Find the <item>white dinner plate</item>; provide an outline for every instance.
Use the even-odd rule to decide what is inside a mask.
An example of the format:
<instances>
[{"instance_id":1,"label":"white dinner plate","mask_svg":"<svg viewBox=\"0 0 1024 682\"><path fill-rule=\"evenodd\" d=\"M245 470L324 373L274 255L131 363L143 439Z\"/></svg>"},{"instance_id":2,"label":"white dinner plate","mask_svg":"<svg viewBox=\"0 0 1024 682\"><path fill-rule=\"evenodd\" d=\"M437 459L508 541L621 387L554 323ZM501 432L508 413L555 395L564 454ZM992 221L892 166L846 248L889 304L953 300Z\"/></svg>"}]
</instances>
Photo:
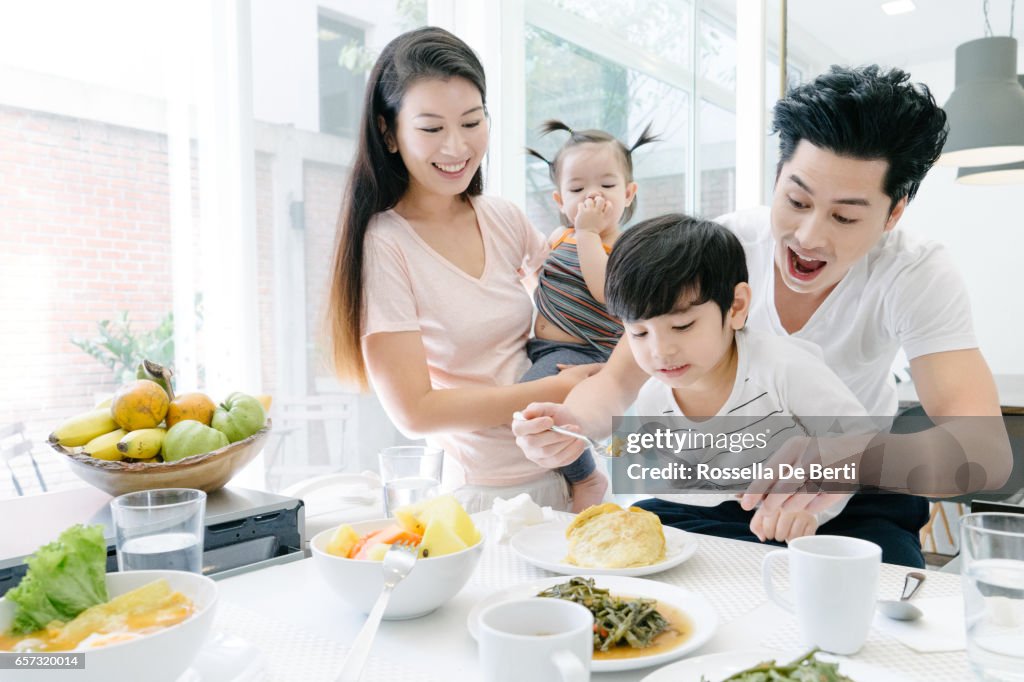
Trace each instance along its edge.
<instances>
[{"instance_id":1,"label":"white dinner plate","mask_svg":"<svg viewBox=\"0 0 1024 682\"><path fill-rule=\"evenodd\" d=\"M710 682L720 682L732 675L766 660L790 661L803 655L807 651L787 652L764 650L738 650L697 656L662 667L643 678L640 682L678 682L687 681L699 682L702 678ZM839 672L857 682L905 682L905 678L897 674L857 660L819 652L819 659L831 662L840 661Z\"/></svg>"},{"instance_id":2,"label":"white dinner plate","mask_svg":"<svg viewBox=\"0 0 1024 682\"><path fill-rule=\"evenodd\" d=\"M666 541L666 556L662 561L651 565L625 568L598 568L577 566L564 562L568 552L568 543L565 532L572 520L555 521L526 527L514 535L510 544L514 551L526 561L540 568L565 575L592 575L643 576L663 571L676 566L690 558L695 552L699 543L695 535L669 526L662 526Z\"/></svg>"},{"instance_id":3,"label":"white dinner plate","mask_svg":"<svg viewBox=\"0 0 1024 682\"><path fill-rule=\"evenodd\" d=\"M684 613L690 620L693 626L693 632L690 638L674 649L660 653L632 658L592 661L592 672L607 672L636 669L667 663L699 648L713 636L718 624L718 615L708 600L701 595L670 584L647 579L617 576L586 576L594 578L596 587L609 590L613 596L639 597L655 599ZM473 639L478 639L480 614L485 608L498 603L535 596L540 592L568 580L563 577L550 577L525 583L499 591L477 602L470 611L467 620L467 627Z\"/></svg>"}]
</instances>

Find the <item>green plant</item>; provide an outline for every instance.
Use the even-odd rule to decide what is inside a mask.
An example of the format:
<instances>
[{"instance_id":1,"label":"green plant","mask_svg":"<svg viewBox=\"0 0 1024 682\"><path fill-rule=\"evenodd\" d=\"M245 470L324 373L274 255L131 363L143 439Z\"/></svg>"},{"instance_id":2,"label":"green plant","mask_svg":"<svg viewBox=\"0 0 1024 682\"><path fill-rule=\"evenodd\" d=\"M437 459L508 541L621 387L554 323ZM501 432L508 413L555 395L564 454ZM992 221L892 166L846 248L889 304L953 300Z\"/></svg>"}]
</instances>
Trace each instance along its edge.
<instances>
[{"instance_id":1,"label":"green plant","mask_svg":"<svg viewBox=\"0 0 1024 682\"><path fill-rule=\"evenodd\" d=\"M98 335L90 339L72 338L70 342L111 370L117 382L121 383L134 380L139 363L147 359L164 366L173 366L175 354L173 312L168 312L152 330L140 332L133 329L128 311L121 311L114 320L106 319L97 323ZM197 332L202 324L201 295L196 295ZM202 377L202 368L198 371Z\"/></svg>"}]
</instances>

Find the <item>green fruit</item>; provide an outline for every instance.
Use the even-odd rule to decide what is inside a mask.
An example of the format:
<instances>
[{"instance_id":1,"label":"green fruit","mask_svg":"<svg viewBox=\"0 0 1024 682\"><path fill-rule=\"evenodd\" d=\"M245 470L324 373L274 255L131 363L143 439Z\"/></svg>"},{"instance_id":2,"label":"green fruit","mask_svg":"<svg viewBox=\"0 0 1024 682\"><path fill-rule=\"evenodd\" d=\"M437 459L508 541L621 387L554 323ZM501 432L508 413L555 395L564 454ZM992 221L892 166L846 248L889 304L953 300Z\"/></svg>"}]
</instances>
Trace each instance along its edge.
<instances>
[{"instance_id":1,"label":"green fruit","mask_svg":"<svg viewBox=\"0 0 1024 682\"><path fill-rule=\"evenodd\" d=\"M256 398L239 392L235 392L228 396L226 400L216 408L211 423L212 427L224 433L232 443L245 439L260 430L266 422L266 415L261 404Z\"/></svg>"},{"instance_id":2,"label":"green fruit","mask_svg":"<svg viewBox=\"0 0 1024 682\"><path fill-rule=\"evenodd\" d=\"M190 456L210 452L229 445L227 436L223 433L194 420L184 420L177 423L167 431L162 444L162 453L164 461L169 462L177 461Z\"/></svg>"}]
</instances>

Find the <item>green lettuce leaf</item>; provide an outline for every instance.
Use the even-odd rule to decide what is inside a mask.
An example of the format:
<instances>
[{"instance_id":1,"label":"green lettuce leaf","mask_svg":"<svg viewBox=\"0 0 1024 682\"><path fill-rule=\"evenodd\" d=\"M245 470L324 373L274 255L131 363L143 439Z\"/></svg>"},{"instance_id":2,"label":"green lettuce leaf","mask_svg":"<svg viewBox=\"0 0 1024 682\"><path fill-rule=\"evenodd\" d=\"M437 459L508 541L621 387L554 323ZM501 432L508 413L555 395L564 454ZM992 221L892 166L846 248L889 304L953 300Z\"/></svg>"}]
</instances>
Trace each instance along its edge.
<instances>
[{"instance_id":1,"label":"green lettuce leaf","mask_svg":"<svg viewBox=\"0 0 1024 682\"><path fill-rule=\"evenodd\" d=\"M88 607L109 601L105 580L107 557L107 544L104 538L102 525L85 526L77 525L63 531L58 540L41 547L28 561L28 572L18 585L6 593L5 597L17 606L11 630L15 634L29 633L43 628L56 619L67 623Z\"/></svg>"}]
</instances>

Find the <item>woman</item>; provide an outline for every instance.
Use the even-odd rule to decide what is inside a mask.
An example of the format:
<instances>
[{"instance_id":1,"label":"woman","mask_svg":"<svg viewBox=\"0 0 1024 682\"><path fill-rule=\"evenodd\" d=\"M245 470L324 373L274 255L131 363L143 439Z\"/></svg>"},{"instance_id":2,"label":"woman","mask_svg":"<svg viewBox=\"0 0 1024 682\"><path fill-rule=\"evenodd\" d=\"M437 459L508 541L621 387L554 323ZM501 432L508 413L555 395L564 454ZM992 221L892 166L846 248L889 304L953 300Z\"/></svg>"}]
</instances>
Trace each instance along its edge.
<instances>
[{"instance_id":1,"label":"woman","mask_svg":"<svg viewBox=\"0 0 1024 682\"><path fill-rule=\"evenodd\" d=\"M563 477L528 460L516 444L509 425L510 414L534 401L559 401L582 379L598 370L598 365L577 366L550 377L516 385L515 381L530 366L525 350L533 309L524 281L532 279L547 253L547 245L520 210L505 200L482 196L482 163L488 144L485 77L477 57L461 40L441 29L428 27L400 35L385 47L369 77L356 155L340 218L340 236L334 258L329 317L335 364L343 379L372 385L393 422L409 437L424 437L445 450L448 464L457 463L458 496L470 512L488 508L493 498L528 491L539 504L568 508L568 492Z\"/></svg>"}]
</instances>

